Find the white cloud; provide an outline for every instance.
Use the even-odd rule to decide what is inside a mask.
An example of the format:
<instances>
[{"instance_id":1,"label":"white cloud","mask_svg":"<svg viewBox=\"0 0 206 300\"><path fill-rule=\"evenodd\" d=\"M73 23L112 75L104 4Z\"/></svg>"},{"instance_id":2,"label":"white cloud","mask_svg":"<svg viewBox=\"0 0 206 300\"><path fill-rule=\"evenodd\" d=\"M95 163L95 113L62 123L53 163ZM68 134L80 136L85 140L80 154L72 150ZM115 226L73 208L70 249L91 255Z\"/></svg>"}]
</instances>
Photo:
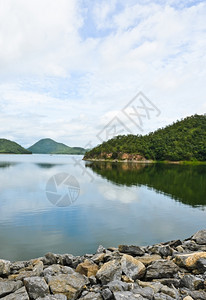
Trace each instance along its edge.
<instances>
[{"instance_id":1,"label":"white cloud","mask_svg":"<svg viewBox=\"0 0 206 300\"><path fill-rule=\"evenodd\" d=\"M148 97L162 112L160 118L153 118L145 123L145 132L161 127L176 119L197 113L204 113L206 88L205 83L206 67L206 56L205 52L206 42L205 34L206 28L205 18L206 8L204 1L200 2L189 1L180 4L176 1L105 1L90 3L75 0L67 1L32 0L6 1L0 0L0 76L1 80L0 91L0 137L10 138L27 146L38 139L48 136L69 144L75 144L83 146L90 140L95 140L100 127L108 123L108 117L112 117L125 106L128 101L141 89Z\"/></svg>"}]
</instances>

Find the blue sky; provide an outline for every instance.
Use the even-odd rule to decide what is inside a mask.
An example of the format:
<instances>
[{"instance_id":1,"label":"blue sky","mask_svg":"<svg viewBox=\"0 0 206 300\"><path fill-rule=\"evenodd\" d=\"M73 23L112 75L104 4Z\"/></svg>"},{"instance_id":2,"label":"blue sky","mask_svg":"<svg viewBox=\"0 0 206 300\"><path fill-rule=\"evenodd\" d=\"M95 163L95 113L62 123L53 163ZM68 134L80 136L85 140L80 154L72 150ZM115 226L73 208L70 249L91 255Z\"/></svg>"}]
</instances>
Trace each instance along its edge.
<instances>
[{"instance_id":1,"label":"blue sky","mask_svg":"<svg viewBox=\"0 0 206 300\"><path fill-rule=\"evenodd\" d=\"M182 1L172 0L164 1L122 0L100 1L78 0L36 0L0 1L0 137L14 140L26 147L42 138L49 137L72 146L85 146L90 140L93 146L100 142L96 136L116 115L133 134L146 133L171 123L176 120L196 113L203 114L206 109L206 86L205 82L206 74L206 1ZM155 113L144 119L143 133L121 111L139 91L143 92L161 113L157 117Z\"/></svg>"}]
</instances>

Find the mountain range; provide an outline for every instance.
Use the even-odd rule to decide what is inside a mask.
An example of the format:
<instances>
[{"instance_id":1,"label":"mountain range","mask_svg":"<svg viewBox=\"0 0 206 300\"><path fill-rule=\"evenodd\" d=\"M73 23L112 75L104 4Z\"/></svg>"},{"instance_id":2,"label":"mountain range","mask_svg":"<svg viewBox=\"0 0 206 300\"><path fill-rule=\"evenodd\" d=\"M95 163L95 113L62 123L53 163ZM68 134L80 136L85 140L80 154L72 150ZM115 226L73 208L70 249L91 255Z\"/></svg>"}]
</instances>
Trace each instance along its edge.
<instances>
[{"instance_id":1,"label":"mountain range","mask_svg":"<svg viewBox=\"0 0 206 300\"><path fill-rule=\"evenodd\" d=\"M46 154L85 154L86 150L86 149L79 147L70 147L62 143L59 143L49 138L45 138L47 139L42 139L36 143L31 146L27 149L24 148L15 142L5 139L0 139L0 153L3 154L33 154L31 153Z\"/></svg>"}]
</instances>

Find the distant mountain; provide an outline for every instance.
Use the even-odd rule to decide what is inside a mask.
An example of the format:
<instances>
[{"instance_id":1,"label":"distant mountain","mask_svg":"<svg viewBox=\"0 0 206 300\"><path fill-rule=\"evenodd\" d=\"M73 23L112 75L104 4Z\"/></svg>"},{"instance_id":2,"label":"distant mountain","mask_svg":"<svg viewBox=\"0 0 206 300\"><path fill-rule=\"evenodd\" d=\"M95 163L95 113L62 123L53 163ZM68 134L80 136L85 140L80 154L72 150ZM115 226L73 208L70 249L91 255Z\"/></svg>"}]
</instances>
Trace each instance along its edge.
<instances>
[{"instance_id":1,"label":"distant mountain","mask_svg":"<svg viewBox=\"0 0 206 300\"><path fill-rule=\"evenodd\" d=\"M5 139L0 139L0 153L3 154L30 154L32 153L28 150L27 150L15 142Z\"/></svg>"},{"instance_id":2,"label":"distant mountain","mask_svg":"<svg viewBox=\"0 0 206 300\"><path fill-rule=\"evenodd\" d=\"M42 139L40 140L30 147L27 149L33 153L40 154L85 154L86 150L84 148L78 147L70 147L62 143L59 143L49 138L45 138L47 139Z\"/></svg>"},{"instance_id":3,"label":"distant mountain","mask_svg":"<svg viewBox=\"0 0 206 300\"><path fill-rule=\"evenodd\" d=\"M86 160L127 160L125 161L134 160L148 160L163 161L167 160L172 161L206 161L206 115L196 115L186 118L173 124L146 135L128 135L118 136L111 139L92 149L91 151L87 152L84 158Z\"/></svg>"}]
</instances>

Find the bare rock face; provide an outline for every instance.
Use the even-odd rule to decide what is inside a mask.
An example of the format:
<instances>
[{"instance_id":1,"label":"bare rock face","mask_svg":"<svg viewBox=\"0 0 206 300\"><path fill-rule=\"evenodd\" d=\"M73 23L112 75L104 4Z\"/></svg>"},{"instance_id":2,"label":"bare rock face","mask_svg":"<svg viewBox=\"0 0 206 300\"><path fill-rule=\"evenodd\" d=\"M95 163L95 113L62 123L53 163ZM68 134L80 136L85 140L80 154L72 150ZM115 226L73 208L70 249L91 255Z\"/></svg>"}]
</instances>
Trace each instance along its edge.
<instances>
[{"instance_id":1,"label":"bare rock face","mask_svg":"<svg viewBox=\"0 0 206 300\"><path fill-rule=\"evenodd\" d=\"M121 260L121 267L124 274L130 278L134 280L142 278L144 276L146 269L143 263L139 261L131 256L126 254L124 254Z\"/></svg>"},{"instance_id":2,"label":"bare rock face","mask_svg":"<svg viewBox=\"0 0 206 300\"><path fill-rule=\"evenodd\" d=\"M120 262L116 260L111 260L103 265L97 273L96 275L97 279L101 281L102 284L106 284L114 280L120 280L121 278L121 273Z\"/></svg>"},{"instance_id":3,"label":"bare rock face","mask_svg":"<svg viewBox=\"0 0 206 300\"><path fill-rule=\"evenodd\" d=\"M64 295L69 299L76 299L80 295L83 290L85 285L89 283L89 280L84 276L78 273L74 272L73 274L62 274L50 277L49 276L48 283L49 287L51 291L54 295L59 293Z\"/></svg>"}]
</instances>

